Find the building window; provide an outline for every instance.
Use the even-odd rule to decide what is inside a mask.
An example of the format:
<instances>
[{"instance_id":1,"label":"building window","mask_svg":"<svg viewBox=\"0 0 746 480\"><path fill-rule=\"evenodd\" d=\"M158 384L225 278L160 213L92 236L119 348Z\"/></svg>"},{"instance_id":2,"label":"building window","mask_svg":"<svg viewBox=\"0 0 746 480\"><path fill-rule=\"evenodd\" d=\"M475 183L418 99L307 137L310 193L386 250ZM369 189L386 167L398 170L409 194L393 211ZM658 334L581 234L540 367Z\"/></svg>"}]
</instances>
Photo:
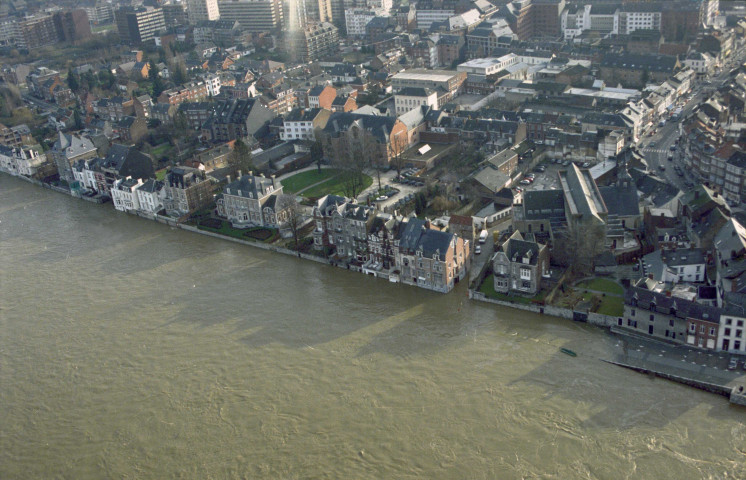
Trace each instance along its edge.
<instances>
[{"instance_id":1,"label":"building window","mask_svg":"<svg viewBox=\"0 0 746 480\"><path fill-rule=\"evenodd\" d=\"M528 268L520 268L520 278L523 280L530 280L531 278L531 270Z\"/></svg>"},{"instance_id":2,"label":"building window","mask_svg":"<svg viewBox=\"0 0 746 480\"><path fill-rule=\"evenodd\" d=\"M714 327L710 327L709 335L712 336L716 335L715 334L715 329Z\"/></svg>"},{"instance_id":3,"label":"building window","mask_svg":"<svg viewBox=\"0 0 746 480\"><path fill-rule=\"evenodd\" d=\"M635 316L635 309L631 309L631 316Z\"/></svg>"},{"instance_id":4,"label":"building window","mask_svg":"<svg viewBox=\"0 0 746 480\"><path fill-rule=\"evenodd\" d=\"M725 328L724 333L725 336L730 336L731 332L731 329L729 328Z\"/></svg>"},{"instance_id":5,"label":"building window","mask_svg":"<svg viewBox=\"0 0 746 480\"><path fill-rule=\"evenodd\" d=\"M674 321L675 320L671 319L669 321L669 326L673 327L674 325Z\"/></svg>"},{"instance_id":6,"label":"building window","mask_svg":"<svg viewBox=\"0 0 746 480\"><path fill-rule=\"evenodd\" d=\"M703 325L700 325L700 334L704 334L705 332L705 325L701 324Z\"/></svg>"},{"instance_id":7,"label":"building window","mask_svg":"<svg viewBox=\"0 0 746 480\"><path fill-rule=\"evenodd\" d=\"M693 323L692 322L689 326L689 333L693 333L692 334L696 333L696 325Z\"/></svg>"},{"instance_id":8,"label":"building window","mask_svg":"<svg viewBox=\"0 0 746 480\"><path fill-rule=\"evenodd\" d=\"M650 322L654 322L655 319L654 314L650 314L649 318Z\"/></svg>"}]
</instances>

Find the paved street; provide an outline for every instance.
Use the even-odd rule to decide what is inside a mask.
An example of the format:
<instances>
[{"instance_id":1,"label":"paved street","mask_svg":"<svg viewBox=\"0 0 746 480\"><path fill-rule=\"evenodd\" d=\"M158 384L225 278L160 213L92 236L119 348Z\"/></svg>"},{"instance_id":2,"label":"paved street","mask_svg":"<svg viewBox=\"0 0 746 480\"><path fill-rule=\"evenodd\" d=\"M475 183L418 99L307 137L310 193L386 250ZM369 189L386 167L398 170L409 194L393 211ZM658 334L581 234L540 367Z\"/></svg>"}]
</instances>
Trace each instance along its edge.
<instances>
[{"instance_id":1,"label":"paved street","mask_svg":"<svg viewBox=\"0 0 746 480\"><path fill-rule=\"evenodd\" d=\"M743 381L746 373L742 368L743 356L739 360L737 370L727 370L730 355L722 352L710 352L684 346L677 346L637 336L630 336L616 332L612 333L617 339L615 351L610 360L615 362L700 381L722 385L730 385L739 380Z\"/></svg>"}]
</instances>

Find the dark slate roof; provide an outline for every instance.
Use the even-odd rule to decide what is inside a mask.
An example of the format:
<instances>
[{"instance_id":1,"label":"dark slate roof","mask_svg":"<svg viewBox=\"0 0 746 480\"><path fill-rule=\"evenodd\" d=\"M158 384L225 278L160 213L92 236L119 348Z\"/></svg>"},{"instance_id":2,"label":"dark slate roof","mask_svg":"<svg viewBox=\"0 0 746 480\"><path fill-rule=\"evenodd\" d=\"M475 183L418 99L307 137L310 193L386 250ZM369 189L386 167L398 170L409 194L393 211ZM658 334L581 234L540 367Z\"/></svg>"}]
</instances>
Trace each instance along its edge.
<instances>
[{"instance_id":1,"label":"dark slate roof","mask_svg":"<svg viewBox=\"0 0 746 480\"><path fill-rule=\"evenodd\" d=\"M143 185L138 188L138 190L148 193L154 193L159 191L163 188L164 184L162 181L158 181L151 178L144 182Z\"/></svg>"},{"instance_id":2,"label":"dark slate roof","mask_svg":"<svg viewBox=\"0 0 746 480\"><path fill-rule=\"evenodd\" d=\"M691 248L687 249L667 250L661 250L661 261L668 266L673 267L693 265L704 264L705 262L705 254L704 250L697 248Z\"/></svg>"},{"instance_id":3,"label":"dark slate roof","mask_svg":"<svg viewBox=\"0 0 746 480\"><path fill-rule=\"evenodd\" d=\"M721 310L719 308L703 305L684 299L666 295L668 294L655 292L639 287L631 287L625 291L625 303L629 305L645 309L675 316L682 319L691 318L700 320L704 320L715 323L719 323Z\"/></svg>"},{"instance_id":4,"label":"dark slate roof","mask_svg":"<svg viewBox=\"0 0 746 480\"><path fill-rule=\"evenodd\" d=\"M225 186L224 195L240 196L241 197L258 199L268 195L267 190L273 190L274 181L269 178L250 175L244 175Z\"/></svg>"},{"instance_id":5,"label":"dark slate roof","mask_svg":"<svg viewBox=\"0 0 746 480\"><path fill-rule=\"evenodd\" d=\"M595 263L594 261L596 267L613 267L617 266L616 258L611 251L607 250L595 257Z\"/></svg>"},{"instance_id":6,"label":"dark slate roof","mask_svg":"<svg viewBox=\"0 0 746 480\"><path fill-rule=\"evenodd\" d=\"M603 187L598 187L609 214L615 214L621 216L629 216L640 215L639 202L637 191L633 183L630 183L628 188L621 186L615 185Z\"/></svg>"},{"instance_id":7,"label":"dark slate roof","mask_svg":"<svg viewBox=\"0 0 746 480\"><path fill-rule=\"evenodd\" d=\"M374 136L379 142L388 143L389 135L397 119L394 117L370 115L358 114L351 112L335 112L330 116L325 128L324 132L333 136L337 136L342 132L346 132L354 122L358 122L363 128Z\"/></svg>"},{"instance_id":8,"label":"dark slate roof","mask_svg":"<svg viewBox=\"0 0 746 480\"><path fill-rule=\"evenodd\" d=\"M411 218L405 225L401 232L399 243L400 249L404 252L411 254L418 250L422 249L422 256L431 258L437 251L442 259L448 250L455 234L434 230L427 228L427 222L416 218Z\"/></svg>"},{"instance_id":9,"label":"dark slate roof","mask_svg":"<svg viewBox=\"0 0 746 480\"><path fill-rule=\"evenodd\" d=\"M601 62L602 67L637 69L646 70L656 72L667 72L672 73L677 64L677 58L674 56L645 54L625 54L607 53L603 58Z\"/></svg>"},{"instance_id":10,"label":"dark slate roof","mask_svg":"<svg viewBox=\"0 0 746 480\"><path fill-rule=\"evenodd\" d=\"M561 214L564 216L565 209L564 202L564 197L563 190L536 190L524 192L523 197L525 216L527 220L540 219L545 219L549 217L553 214Z\"/></svg>"},{"instance_id":11,"label":"dark slate roof","mask_svg":"<svg viewBox=\"0 0 746 480\"><path fill-rule=\"evenodd\" d=\"M728 164L739 167L746 170L746 152L736 151L729 158L727 162Z\"/></svg>"},{"instance_id":12,"label":"dark slate roof","mask_svg":"<svg viewBox=\"0 0 746 480\"><path fill-rule=\"evenodd\" d=\"M323 91L326 87L325 84L324 86L316 86L311 89L308 94L310 96L319 96Z\"/></svg>"},{"instance_id":13,"label":"dark slate roof","mask_svg":"<svg viewBox=\"0 0 746 480\"><path fill-rule=\"evenodd\" d=\"M404 87L396 93L396 95L409 96L426 97L431 94L432 94L432 90L424 88L418 87Z\"/></svg>"},{"instance_id":14,"label":"dark slate roof","mask_svg":"<svg viewBox=\"0 0 746 480\"><path fill-rule=\"evenodd\" d=\"M529 263L531 265L536 265L538 259L540 248L539 244L535 242L523 240L518 231L500 247L511 262L521 262L523 258L528 257Z\"/></svg>"},{"instance_id":15,"label":"dark slate roof","mask_svg":"<svg viewBox=\"0 0 746 480\"><path fill-rule=\"evenodd\" d=\"M124 177L131 176L134 178L143 178L141 179L153 178L155 174L151 158L133 147L118 144L114 144L110 148L102 164L102 168L110 169L116 171L119 176Z\"/></svg>"},{"instance_id":16,"label":"dark slate roof","mask_svg":"<svg viewBox=\"0 0 746 480\"><path fill-rule=\"evenodd\" d=\"M320 108L311 108L307 109L295 109L288 114L285 118L285 121L313 121L321 110Z\"/></svg>"}]
</instances>

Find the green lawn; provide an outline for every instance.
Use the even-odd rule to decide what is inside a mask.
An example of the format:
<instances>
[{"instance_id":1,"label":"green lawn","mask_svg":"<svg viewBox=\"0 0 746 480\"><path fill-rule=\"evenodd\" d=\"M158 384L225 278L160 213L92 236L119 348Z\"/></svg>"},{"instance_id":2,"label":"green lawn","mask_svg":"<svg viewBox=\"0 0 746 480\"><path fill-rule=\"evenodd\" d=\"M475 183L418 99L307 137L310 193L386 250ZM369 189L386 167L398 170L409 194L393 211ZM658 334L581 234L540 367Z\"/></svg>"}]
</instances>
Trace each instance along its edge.
<instances>
[{"instance_id":1,"label":"green lawn","mask_svg":"<svg viewBox=\"0 0 746 480\"><path fill-rule=\"evenodd\" d=\"M162 181L164 180L167 173L167 169L163 168L163 169L158 170L155 172L156 176L156 180Z\"/></svg>"},{"instance_id":2,"label":"green lawn","mask_svg":"<svg viewBox=\"0 0 746 480\"><path fill-rule=\"evenodd\" d=\"M322 169L320 172L316 169L303 172L297 174L282 180L283 190L288 193L296 193L313 184L330 179L340 172L336 169Z\"/></svg>"},{"instance_id":3,"label":"green lawn","mask_svg":"<svg viewBox=\"0 0 746 480\"><path fill-rule=\"evenodd\" d=\"M602 298L601 303L598 309L597 313L602 314L618 317L623 315L624 310L623 301L622 297L607 296Z\"/></svg>"},{"instance_id":4,"label":"green lawn","mask_svg":"<svg viewBox=\"0 0 746 480\"><path fill-rule=\"evenodd\" d=\"M494 276L490 274L486 276L479 288L479 292L483 293L486 297L502 301L511 302L521 304L529 304L541 301L545 298L547 291L540 291L535 297L526 297L515 295L516 296L511 296L494 291Z\"/></svg>"},{"instance_id":5,"label":"green lawn","mask_svg":"<svg viewBox=\"0 0 746 480\"><path fill-rule=\"evenodd\" d=\"M157 160L166 155L173 147L168 143L162 143L151 150L151 156Z\"/></svg>"},{"instance_id":6,"label":"green lawn","mask_svg":"<svg viewBox=\"0 0 746 480\"><path fill-rule=\"evenodd\" d=\"M577 287L611 294L614 295L624 295L624 290L622 286L611 280L603 278L595 278L593 279L584 281L577 284Z\"/></svg>"},{"instance_id":7,"label":"green lawn","mask_svg":"<svg viewBox=\"0 0 746 480\"><path fill-rule=\"evenodd\" d=\"M323 183L302 192L302 195L306 197L313 197L317 198L329 194L343 196L345 196L344 180L339 177L333 177ZM369 187L373 182L373 178L365 174L361 191Z\"/></svg>"}]
</instances>

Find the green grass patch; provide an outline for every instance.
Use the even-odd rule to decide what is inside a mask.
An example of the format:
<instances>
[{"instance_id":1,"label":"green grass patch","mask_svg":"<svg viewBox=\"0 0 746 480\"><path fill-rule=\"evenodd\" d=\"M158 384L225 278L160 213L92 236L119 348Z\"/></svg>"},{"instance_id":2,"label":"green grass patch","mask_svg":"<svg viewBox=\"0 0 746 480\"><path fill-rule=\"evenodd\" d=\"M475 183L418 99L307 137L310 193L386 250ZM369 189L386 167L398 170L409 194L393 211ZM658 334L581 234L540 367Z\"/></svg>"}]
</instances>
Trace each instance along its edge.
<instances>
[{"instance_id":1,"label":"green grass patch","mask_svg":"<svg viewBox=\"0 0 746 480\"><path fill-rule=\"evenodd\" d=\"M150 153L155 159L160 160L160 158L167 155L173 147L168 143L162 143L152 149Z\"/></svg>"},{"instance_id":2,"label":"green grass patch","mask_svg":"<svg viewBox=\"0 0 746 480\"><path fill-rule=\"evenodd\" d=\"M345 196L345 180L339 176L338 177L334 177L328 180L323 183L302 192L302 195L308 197L313 197L318 198L328 194L334 195ZM372 177L364 174L363 185L360 191L364 190L372 185L373 181Z\"/></svg>"},{"instance_id":3,"label":"green grass patch","mask_svg":"<svg viewBox=\"0 0 746 480\"><path fill-rule=\"evenodd\" d=\"M158 170L155 172L156 176L156 180L161 181L163 181L168 173L166 168L164 168L159 170Z\"/></svg>"},{"instance_id":4,"label":"green grass patch","mask_svg":"<svg viewBox=\"0 0 746 480\"><path fill-rule=\"evenodd\" d=\"M322 169L320 172L316 169L302 172L282 180L283 190L288 193L296 193L306 188L319 182L326 181L339 174L339 170L335 169Z\"/></svg>"},{"instance_id":5,"label":"green grass patch","mask_svg":"<svg viewBox=\"0 0 746 480\"><path fill-rule=\"evenodd\" d=\"M525 297L517 295L509 295L497 292L494 289L494 276L490 274L486 276L479 288L478 291L484 294L486 297L502 301L520 304L527 304L542 303L545 297L547 292L542 290L535 297Z\"/></svg>"},{"instance_id":6,"label":"green grass patch","mask_svg":"<svg viewBox=\"0 0 746 480\"><path fill-rule=\"evenodd\" d=\"M623 302L623 298L621 297L606 296L601 298L601 303L596 313L612 316L618 317L623 315L624 309Z\"/></svg>"},{"instance_id":7,"label":"green grass patch","mask_svg":"<svg viewBox=\"0 0 746 480\"><path fill-rule=\"evenodd\" d=\"M611 280L603 278L595 278L590 280L586 280L578 284L577 287L606 293L614 295L624 295L624 290L622 286Z\"/></svg>"}]
</instances>

